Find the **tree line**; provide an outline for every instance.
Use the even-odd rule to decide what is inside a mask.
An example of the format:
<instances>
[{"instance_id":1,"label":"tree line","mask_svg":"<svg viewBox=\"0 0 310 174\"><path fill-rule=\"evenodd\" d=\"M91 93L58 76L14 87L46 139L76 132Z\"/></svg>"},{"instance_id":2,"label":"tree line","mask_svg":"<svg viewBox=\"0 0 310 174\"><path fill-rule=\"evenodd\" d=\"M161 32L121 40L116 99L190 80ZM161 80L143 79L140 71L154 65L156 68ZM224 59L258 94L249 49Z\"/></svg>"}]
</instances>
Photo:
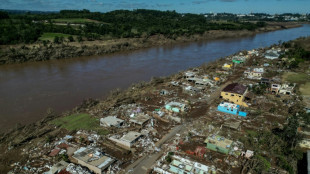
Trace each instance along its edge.
<instances>
[{"instance_id":1,"label":"tree line","mask_svg":"<svg viewBox=\"0 0 310 174\"><path fill-rule=\"evenodd\" d=\"M99 39L103 36L107 36L111 38L122 38L145 37L158 34L162 34L169 38L173 38L184 35L189 36L195 34L202 34L206 31L211 30L244 30L242 29L252 30L265 25L263 22L254 23L234 21L221 23L213 22L209 20L202 14L181 14L174 11L168 11L148 10L140 9L131 11L127 10L117 10L105 13L93 12L85 9L83 10L62 10L58 13L42 14L33 14L29 13L23 14L8 14L5 12L0 12L0 44L32 43L37 41L40 36L45 32L50 32L61 33L85 37L90 40L94 40ZM57 25L52 19L76 18L96 20L98 22L86 22L82 25L76 26L71 26L69 21L67 25Z\"/></svg>"}]
</instances>

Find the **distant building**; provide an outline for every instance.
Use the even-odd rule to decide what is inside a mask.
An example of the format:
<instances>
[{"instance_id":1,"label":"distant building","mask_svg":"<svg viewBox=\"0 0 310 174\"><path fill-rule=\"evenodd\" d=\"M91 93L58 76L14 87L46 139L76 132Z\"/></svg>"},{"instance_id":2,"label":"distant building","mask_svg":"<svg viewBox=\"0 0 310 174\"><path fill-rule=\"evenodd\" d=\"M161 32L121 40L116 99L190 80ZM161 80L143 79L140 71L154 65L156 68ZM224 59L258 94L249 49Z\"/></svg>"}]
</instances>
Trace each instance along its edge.
<instances>
[{"instance_id":1,"label":"distant building","mask_svg":"<svg viewBox=\"0 0 310 174\"><path fill-rule=\"evenodd\" d=\"M195 77L197 73L196 72L188 71L184 73L184 78L188 79L189 78L194 78Z\"/></svg>"},{"instance_id":2,"label":"distant building","mask_svg":"<svg viewBox=\"0 0 310 174\"><path fill-rule=\"evenodd\" d=\"M232 68L232 66L234 65L225 63L222 67L222 68L227 70Z\"/></svg>"},{"instance_id":3,"label":"distant building","mask_svg":"<svg viewBox=\"0 0 310 174\"><path fill-rule=\"evenodd\" d=\"M244 73L245 76L250 79L261 79L264 72L264 68L248 68Z\"/></svg>"},{"instance_id":4,"label":"distant building","mask_svg":"<svg viewBox=\"0 0 310 174\"><path fill-rule=\"evenodd\" d=\"M278 59L280 55L279 51L277 50L267 50L265 54L265 58L273 60L274 59Z\"/></svg>"},{"instance_id":5,"label":"distant building","mask_svg":"<svg viewBox=\"0 0 310 174\"><path fill-rule=\"evenodd\" d=\"M283 94L290 95L292 94L295 86L295 84L293 85L283 84L280 89L279 92L279 94Z\"/></svg>"},{"instance_id":6,"label":"distant building","mask_svg":"<svg viewBox=\"0 0 310 174\"><path fill-rule=\"evenodd\" d=\"M281 87L281 85L279 84L272 84L270 90L272 93L277 94L278 94Z\"/></svg>"},{"instance_id":7,"label":"distant building","mask_svg":"<svg viewBox=\"0 0 310 174\"><path fill-rule=\"evenodd\" d=\"M295 85L296 84L292 85L284 84L283 85L277 84L272 84L271 87L271 92L275 94L282 94L291 95L293 92Z\"/></svg>"},{"instance_id":8,"label":"distant building","mask_svg":"<svg viewBox=\"0 0 310 174\"><path fill-rule=\"evenodd\" d=\"M246 58L245 56L235 56L232 58L232 62L236 64L241 64L245 62Z\"/></svg>"},{"instance_id":9,"label":"distant building","mask_svg":"<svg viewBox=\"0 0 310 174\"><path fill-rule=\"evenodd\" d=\"M223 99L238 105L248 107L248 105L243 101L247 98L246 95L248 90L246 86L237 83L233 83L228 85L222 90L221 94L221 98L223 98Z\"/></svg>"},{"instance_id":10,"label":"distant building","mask_svg":"<svg viewBox=\"0 0 310 174\"><path fill-rule=\"evenodd\" d=\"M211 135L213 136L209 136L204 142L208 145L206 147L211 150L226 154L228 154L230 152L233 141L230 140L220 136L216 135Z\"/></svg>"},{"instance_id":11,"label":"distant building","mask_svg":"<svg viewBox=\"0 0 310 174\"><path fill-rule=\"evenodd\" d=\"M104 155L99 151L96 149L92 147L81 147L80 149L76 151L72 157L79 162L77 163L85 167L86 167L92 171L97 174L102 174L103 170L104 170L112 164L115 160L109 157Z\"/></svg>"}]
</instances>

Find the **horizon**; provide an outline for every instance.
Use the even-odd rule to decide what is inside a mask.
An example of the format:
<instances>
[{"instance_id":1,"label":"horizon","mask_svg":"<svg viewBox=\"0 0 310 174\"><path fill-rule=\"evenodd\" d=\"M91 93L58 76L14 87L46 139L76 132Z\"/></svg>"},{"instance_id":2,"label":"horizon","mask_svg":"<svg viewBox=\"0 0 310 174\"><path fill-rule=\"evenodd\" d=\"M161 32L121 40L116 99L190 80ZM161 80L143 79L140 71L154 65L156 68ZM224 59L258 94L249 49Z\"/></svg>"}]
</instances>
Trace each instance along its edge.
<instances>
[{"instance_id":1,"label":"horizon","mask_svg":"<svg viewBox=\"0 0 310 174\"><path fill-rule=\"evenodd\" d=\"M61 10L78 10L87 9L93 12L101 12L103 13L116 10L131 10L142 9L166 11L175 11L179 13L193 13L197 14L208 13L228 13L239 14L262 13L272 14L295 13L304 14L309 12L310 1L304 0L260 0L259 2L252 0L194 0L190 1L180 0L172 0L168 2L161 0L148 2L145 0L133 0L129 2L122 0L115 0L111 1L101 0L84 0L80 1L70 0L56 0L52 1L34 0L15 0L14 2L11 0L4 0L1 5L0 9L7 10L39 11L46 12L57 12Z\"/></svg>"}]
</instances>

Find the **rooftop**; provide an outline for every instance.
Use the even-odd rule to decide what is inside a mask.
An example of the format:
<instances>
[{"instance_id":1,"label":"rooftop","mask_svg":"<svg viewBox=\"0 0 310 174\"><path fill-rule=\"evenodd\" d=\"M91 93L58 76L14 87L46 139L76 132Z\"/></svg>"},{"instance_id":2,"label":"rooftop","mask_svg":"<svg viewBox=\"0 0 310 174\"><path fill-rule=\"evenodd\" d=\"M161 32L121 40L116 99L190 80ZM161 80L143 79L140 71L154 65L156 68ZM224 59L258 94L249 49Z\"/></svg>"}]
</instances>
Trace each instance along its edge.
<instances>
[{"instance_id":1,"label":"rooftop","mask_svg":"<svg viewBox=\"0 0 310 174\"><path fill-rule=\"evenodd\" d=\"M101 153L94 148L90 147L92 148L81 147L80 149L75 152L74 153L73 158L83 161L88 164L96 167L102 169L104 169L113 162L114 162L114 159L111 158L101 154Z\"/></svg>"},{"instance_id":2,"label":"rooftop","mask_svg":"<svg viewBox=\"0 0 310 174\"><path fill-rule=\"evenodd\" d=\"M213 136L209 136L205 141L205 143L210 143L215 145L219 147L226 148L226 149L231 147L231 144L234 142L230 140L220 136L216 135L211 135Z\"/></svg>"},{"instance_id":3,"label":"rooftop","mask_svg":"<svg viewBox=\"0 0 310 174\"><path fill-rule=\"evenodd\" d=\"M140 113L142 114L137 114L132 116L129 121L137 124L142 125L150 119L151 118L147 115Z\"/></svg>"},{"instance_id":4,"label":"rooftop","mask_svg":"<svg viewBox=\"0 0 310 174\"><path fill-rule=\"evenodd\" d=\"M100 122L104 122L110 125L117 125L123 122L124 122L124 120L117 118L114 116L107 116L109 117L102 118L101 117Z\"/></svg>"},{"instance_id":5,"label":"rooftop","mask_svg":"<svg viewBox=\"0 0 310 174\"><path fill-rule=\"evenodd\" d=\"M242 95L246 92L247 88L246 86L236 83L234 83L227 85L223 90L223 92L227 92L240 94Z\"/></svg>"},{"instance_id":6,"label":"rooftop","mask_svg":"<svg viewBox=\"0 0 310 174\"><path fill-rule=\"evenodd\" d=\"M127 142L132 142L141 136L141 133L136 132L132 131L129 132L120 139L121 140Z\"/></svg>"},{"instance_id":7,"label":"rooftop","mask_svg":"<svg viewBox=\"0 0 310 174\"><path fill-rule=\"evenodd\" d=\"M219 105L219 106L231 109L238 109L238 105L236 104L225 102L221 102Z\"/></svg>"}]
</instances>

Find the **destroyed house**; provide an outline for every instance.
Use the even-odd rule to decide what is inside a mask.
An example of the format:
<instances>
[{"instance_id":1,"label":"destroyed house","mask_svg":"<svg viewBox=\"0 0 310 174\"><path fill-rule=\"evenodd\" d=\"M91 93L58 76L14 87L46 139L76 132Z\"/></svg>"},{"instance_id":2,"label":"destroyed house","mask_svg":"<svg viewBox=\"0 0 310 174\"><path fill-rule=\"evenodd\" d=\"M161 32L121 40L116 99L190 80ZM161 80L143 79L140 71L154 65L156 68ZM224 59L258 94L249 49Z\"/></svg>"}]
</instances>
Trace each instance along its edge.
<instances>
[{"instance_id":1,"label":"destroyed house","mask_svg":"<svg viewBox=\"0 0 310 174\"><path fill-rule=\"evenodd\" d=\"M124 120L117 118L115 117L117 116L107 116L109 117L101 118L100 121L100 126L109 127L121 127L123 125L124 121Z\"/></svg>"},{"instance_id":2,"label":"destroyed house","mask_svg":"<svg viewBox=\"0 0 310 174\"><path fill-rule=\"evenodd\" d=\"M223 99L238 105L248 107L248 106L244 100L249 98L246 96L248 90L246 86L237 83L233 83L228 85L221 91L221 98L223 98Z\"/></svg>"},{"instance_id":3,"label":"destroyed house","mask_svg":"<svg viewBox=\"0 0 310 174\"><path fill-rule=\"evenodd\" d=\"M64 169L70 164L66 162L62 160L63 161L61 161L57 163L51 167L50 171L44 173L47 174L53 174L58 173Z\"/></svg>"},{"instance_id":4,"label":"destroyed house","mask_svg":"<svg viewBox=\"0 0 310 174\"><path fill-rule=\"evenodd\" d=\"M241 64L245 62L246 58L247 57L241 56L235 56L232 58L232 62L236 64Z\"/></svg>"},{"instance_id":5,"label":"destroyed house","mask_svg":"<svg viewBox=\"0 0 310 174\"><path fill-rule=\"evenodd\" d=\"M196 76L196 72L188 71L184 73L184 78L188 79L189 78L194 78Z\"/></svg>"},{"instance_id":6,"label":"destroyed house","mask_svg":"<svg viewBox=\"0 0 310 174\"><path fill-rule=\"evenodd\" d=\"M233 141L230 140L220 136L216 135L211 135L213 136L209 136L205 141L205 142L207 145L206 147L211 150L226 154L228 154L230 152Z\"/></svg>"},{"instance_id":7,"label":"destroyed house","mask_svg":"<svg viewBox=\"0 0 310 174\"><path fill-rule=\"evenodd\" d=\"M165 170L160 168L155 167L154 170L156 172L164 174L169 174L167 173L176 174L206 174L210 172L210 167L197 162L194 162L190 160L174 155L173 157L172 155L172 161L169 165L168 171Z\"/></svg>"},{"instance_id":8,"label":"destroyed house","mask_svg":"<svg viewBox=\"0 0 310 174\"><path fill-rule=\"evenodd\" d=\"M279 84L272 84L270 90L272 93L277 94L278 94L281 87L281 85Z\"/></svg>"},{"instance_id":9,"label":"destroyed house","mask_svg":"<svg viewBox=\"0 0 310 174\"><path fill-rule=\"evenodd\" d=\"M265 78L261 78L260 83L260 84L271 85L269 84L273 81L271 79Z\"/></svg>"},{"instance_id":10,"label":"destroyed house","mask_svg":"<svg viewBox=\"0 0 310 174\"><path fill-rule=\"evenodd\" d=\"M240 116L245 117L247 116L247 113L245 112L240 111L240 107L239 105L226 102L223 102L219 104L217 110L218 108L218 111L226 113Z\"/></svg>"},{"instance_id":11,"label":"destroyed house","mask_svg":"<svg viewBox=\"0 0 310 174\"><path fill-rule=\"evenodd\" d=\"M109 138L110 140L114 142L121 147L125 148L126 149L130 149L135 143L142 135L142 134L137 132L131 131L129 132L120 138L117 137L119 136L113 136Z\"/></svg>"},{"instance_id":12,"label":"destroyed house","mask_svg":"<svg viewBox=\"0 0 310 174\"><path fill-rule=\"evenodd\" d=\"M248 68L244 73L245 76L250 79L261 79L264 72L264 68L255 68L251 69L253 68Z\"/></svg>"},{"instance_id":13,"label":"destroyed house","mask_svg":"<svg viewBox=\"0 0 310 174\"><path fill-rule=\"evenodd\" d=\"M165 109L169 111L177 112L177 113L186 111L186 109L187 109L185 104L177 102L171 102L165 105Z\"/></svg>"},{"instance_id":14,"label":"destroyed house","mask_svg":"<svg viewBox=\"0 0 310 174\"><path fill-rule=\"evenodd\" d=\"M295 86L295 84L292 85L284 84L280 87L279 92L279 94L283 94L290 95L293 93L293 90Z\"/></svg>"},{"instance_id":15,"label":"destroyed house","mask_svg":"<svg viewBox=\"0 0 310 174\"><path fill-rule=\"evenodd\" d=\"M265 54L265 58L273 60L274 59L280 58L279 57L280 55L278 51L274 50L267 50Z\"/></svg>"},{"instance_id":16,"label":"destroyed house","mask_svg":"<svg viewBox=\"0 0 310 174\"><path fill-rule=\"evenodd\" d=\"M77 163L85 167L86 167L92 171L97 174L102 174L102 172L112 164L115 160L109 157L104 155L96 149L92 147L81 147L79 150L75 151L73 156L72 156L76 161L77 159Z\"/></svg>"},{"instance_id":17,"label":"destroyed house","mask_svg":"<svg viewBox=\"0 0 310 174\"><path fill-rule=\"evenodd\" d=\"M150 119L150 117L149 116L142 113L137 113L139 114L132 114L130 117L129 122L134 123L136 126L136 124L141 126L141 127L145 125Z\"/></svg>"},{"instance_id":18,"label":"destroyed house","mask_svg":"<svg viewBox=\"0 0 310 174\"><path fill-rule=\"evenodd\" d=\"M200 86L205 86L210 85L208 86L213 86L213 84L212 80L208 79L198 79L195 81L195 85Z\"/></svg>"},{"instance_id":19,"label":"destroyed house","mask_svg":"<svg viewBox=\"0 0 310 174\"><path fill-rule=\"evenodd\" d=\"M184 92L185 91L194 92L199 92L203 89L191 86L187 86L183 87Z\"/></svg>"},{"instance_id":20,"label":"destroyed house","mask_svg":"<svg viewBox=\"0 0 310 174\"><path fill-rule=\"evenodd\" d=\"M231 69L233 65L232 64L228 64L226 63L221 67L224 69Z\"/></svg>"}]
</instances>

